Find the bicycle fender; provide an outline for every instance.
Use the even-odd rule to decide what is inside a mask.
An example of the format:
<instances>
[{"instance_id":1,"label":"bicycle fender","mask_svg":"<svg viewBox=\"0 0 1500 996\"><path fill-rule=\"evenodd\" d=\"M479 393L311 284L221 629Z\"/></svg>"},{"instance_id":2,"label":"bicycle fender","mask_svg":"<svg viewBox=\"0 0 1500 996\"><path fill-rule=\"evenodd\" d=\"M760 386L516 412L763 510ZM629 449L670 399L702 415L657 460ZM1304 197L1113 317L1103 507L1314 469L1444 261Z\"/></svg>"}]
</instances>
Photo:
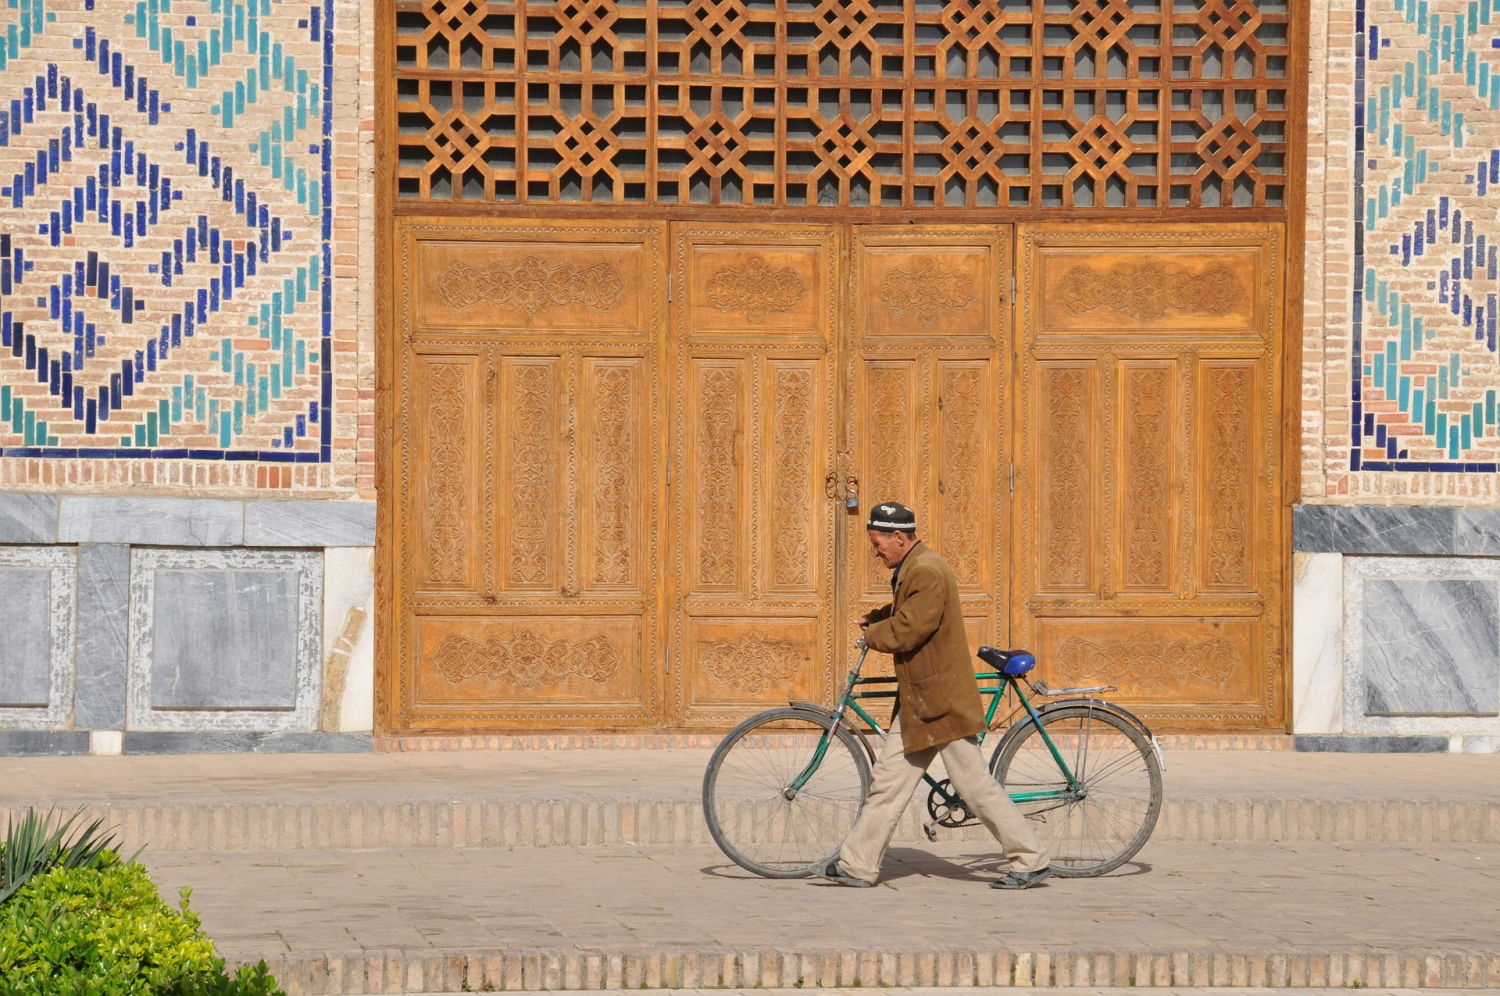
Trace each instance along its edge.
<instances>
[{"instance_id":1,"label":"bicycle fender","mask_svg":"<svg viewBox=\"0 0 1500 996\"><path fill-rule=\"evenodd\" d=\"M1050 702L1042 709L1037 711L1044 721L1048 712L1065 707L1076 707L1081 706L1104 709L1114 713L1125 719L1132 725L1146 738L1157 758L1158 764L1162 771L1166 770L1165 760L1158 739L1141 719L1127 709L1108 700L1100 699L1077 698Z\"/></svg>"},{"instance_id":2,"label":"bicycle fender","mask_svg":"<svg viewBox=\"0 0 1500 996\"><path fill-rule=\"evenodd\" d=\"M803 701L789 701L788 705L793 709L817 715L827 719L832 719L835 715L834 710L821 704ZM852 734L856 740L866 751L869 760L873 763L875 759L875 753L862 731L851 723L847 716L839 718L839 725Z\"/></svg>"}]
</instances>

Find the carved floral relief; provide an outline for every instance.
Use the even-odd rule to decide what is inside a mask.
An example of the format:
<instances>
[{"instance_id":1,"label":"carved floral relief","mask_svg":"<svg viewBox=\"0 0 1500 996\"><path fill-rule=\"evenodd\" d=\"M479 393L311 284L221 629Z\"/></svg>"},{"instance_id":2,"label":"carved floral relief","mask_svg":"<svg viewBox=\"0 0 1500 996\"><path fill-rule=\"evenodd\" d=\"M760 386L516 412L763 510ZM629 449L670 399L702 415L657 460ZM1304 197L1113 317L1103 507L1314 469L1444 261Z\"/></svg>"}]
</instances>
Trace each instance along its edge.
<instances>
[{"instance_id":1,"label":"carved floral relief","mask_svg":"<svg viewBox=\"0 0 1500 996\"><path fill-rule=\"evenodd\" d=\"M981 372L971 367L944 371L940 400L945 456L940 479L941 502L943 507L941 551L953 568L959 582L972 585L980 582L980 548L981 522L988 513L980 507L981 434L980 425Z\"/></svg>"},{"instance_id":2,"label":"carved floral relief","mask_svg":"<svg viewBox=\"0 0 1500 996\"><path fill-rule=\"evenodd\" d=\"M1089 540L1086 480L1086 458L1088 443L1088 428L1084 421L1086 374L1077 368L1051 371L1046 398L1046 437L1044 489L1045 512L1043 516L1044 585L1081 586L1087 582L1085 561L1086 545Z\"/></svg>"},{"instance_id":3,"label":"carved floral relief","mask_svg":"<svg viewBox=\"0 0 1500 996\"><path fill-rule=\"evenodd\" d=\"M452 309L461 310L483 301L494 305L513 307L531 320L544 311L581 306L603 314L614 310L624 298L626 287L619 270L610 262L581 267L566 263L549 263L536 256L529 255L516 262L480 266L459 262L448 264L437 280L437 295Z\"/></svg>"},{"instance_id":4,"label":"carved floral relief","mask_svg":"<svg viewBox=\"0 0 1500 996\"><path fill-rule=\"evenodd\" d=\"M755 255L742 267L721 269L715 272L706 285L706 298L718 311L741 314L750 322L760 325L770 314L788 312L800 304L807 291L806 285L796 270L790 267L773 268L764 258Z\"/></svg>"},{"instance_id":5,"label":"carved floral relief","mask_svg":"<svg viewBox=\"0 0 1500 996\"><path fill-rule=\"evenodd\" d=\"M776 407L772 434L775 474L774 490L775 516L773 535L773 579L781 587L808 584L809 547L808 520L813 508L809 461L812 455L812 408L813 374L808 369L784 369L777 372L775 385Z\"/></svg>"},{"instance_id":6,"label":"carved floral relief","mask_svg":"<svg viewBox=\"0 0 1500 996\"><path fill-rule=\"evenodd\" d=\"M713 644L702 657L702 665L707 674L719 683L753 695L771 688L787 686L808 662L796 645L788 641L771 639L763 633L754 631L738 640Z\"/></svg>"},{"instance_id":7,"label":"carved floral relief","mask_svg":"<svg viewBox=\"0 0 1500 996\"><path fill-rule=\"evenodd\" d=\"M919 259L910 269L896 269L891 271L878 290L879 297L894 316L909 314L917 321L931 321L946 311L961 311L975 299L976 291L973 279L962 272L941 268L932 258Z\"/></svg>"},{"instance_id":8,"label":"carved floral relief","mask_svg":"<svg viewBox=\"0 0 1500 996\"><path fill-rule=\"evenodd\" d=\"M1159 369L1133 369L1127 375L1128 412L1123 413L1127 443L1124 456L1127 467L1124 568L1125 585L1132 587L1163 587L1169 580L1166 556L1168 550L1167 503L1171 496L1168 456L1171 444L1171 433L1167 417L1169 380L1167 371Z\"/></svg>"},{"instance_id":9,"label":"carved floral relief","mask_svg":"<svg viewBox=\"0 0 1500 996\"><path fill-rule=\"evenodd\" d=\"M609 639L599 636L573 641L562 639L548 640L531 629L523 629L505 638L494 637L482 642L455 635L446 637L429 657L429 662L436 671L453 684L476 678L507 683L530 689L578 678L603 685L624 665L622 655Z\"/></svg>"},{"instance_id":10,"label":"carved floral relief","mask_svg":"<svg viewBox=\"0 0 1500 996\"><path fill-rule=\"evenodd\" d=\"M1251 438L1249 413L1251 377L1247 368L1215 370L1210 378L1208 406L1209 434L1208 449L1210 516L1212 523L1209 540L1209 582L1216 585L1244 585L1248 583L1247 571L1250 558L1248 524L1249 510Z\"/></svg>"},{"instance_id":11,"label":"carved floral relief","mask_svg":"<svg viewBox=\"0 0 1500 996\"><path fill-rule=\"evenodd\" d=\"M1125 686L1159 680L1165 677L1194 679L1213 685L1221 692L1226 690L1241 662L1233 644L1223 638L1191 639L1171 639L1163 636L1138 633L1117 639L1067 638L1049 663L1060 685L1089 685L1103 683Z\"/></svg>"},{"instance_id":12,"label":"carved floral relief","mask_svg":"<svg viewBox=\"0 0 1500 996\"><path fill-rule=\"evenodd\" d=\"M737 510L736 437L739 431L739 376L737 370L727 367L715 367L705 370L701 386L699 435L701 476L697 497L701 530L698 554L700 583L712 585L731 585L735 579L735 529Z\"/></svg>"},{"instance_id":13,"label":"carved floral relief","mask_svg":"<svg viewBox=\"0 0 1500 996\"><path fill-rule=\"evenodd\" d=\"M1183 269L1152 262L1138 266L1122 265L1105 272L1082 266L1075 266L1068 270L1058 287L1057 293L1062 305L1075 316L1099 309L1125 314L1143 322L1158 321L1172 311L1188 314L1197 313L1225 315L1233 308L1245 292L1237 277L1225 267L1218 266L1196 275Z\"/></svg>"},{"instance_id":14,"label":"carved floral relief","mask_svg":"<svg viewBox=\"0 0 1500 996\"><path fill-rule=\"evenodd\" d=\"M594 433L596 549L595 554L595 576L598 581L610 584L627 584L631 579L631 558L630 511L633 505L632 473L634 454L633 424L630 415L633 380L630 369L618 366L605 366L598 369L595 378L595 396L597 400L597 419Z\"/></svg>"},{"instance_id":15,"label":"carved floral relief","mask_svg":"<svg viewBox=\"0 0 1500 996\"><path fill-rule=\"evenodd\" d=\"M465 518L463 455L468 442L464 416L466 404L465 374L462 368L452 363L439 363L430 368L428 426L429 440L429 464L427 470L427 508L425 512L430 580L439 584L460 584L465 580L464 545L467 523Z\"/></svg>"},{"instance_id":16,"label":"carved floral relief","mask_svg":"<svg viewBox=\"0 0 1500 996\"><path fill-rule=\"evenodd\" d=\"M550 510L553 504L552 485L554 455L548 444L548 416L552 406L553 372L543 365L526 364L515 369L512 385L514 399L511 422L511 517L510 530L511 558L509 569L510 580L517 584L543 584L547 582Z\"/></svg>"}]
</instances>

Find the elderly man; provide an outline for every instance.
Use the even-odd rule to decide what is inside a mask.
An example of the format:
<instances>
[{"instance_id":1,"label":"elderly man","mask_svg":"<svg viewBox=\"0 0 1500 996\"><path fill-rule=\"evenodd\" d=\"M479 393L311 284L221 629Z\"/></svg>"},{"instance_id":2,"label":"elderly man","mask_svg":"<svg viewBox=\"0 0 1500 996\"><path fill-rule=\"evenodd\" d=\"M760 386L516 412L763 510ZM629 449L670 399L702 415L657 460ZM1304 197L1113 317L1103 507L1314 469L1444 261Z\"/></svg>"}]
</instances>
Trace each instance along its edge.
<instances>
[{"instance_id":1,"label":"elderly man","mask_svg":"<svg viewBox=\"0 0 1500 996\"><path fill-rule=\"evenodd\" d=\"M911 509L895 502L874 506L866 529L875 557L892 570L893 601L859 619L868 648L894 655L898 694L892 728L874 768L870 793L860 814L836 857L820 870L821 877L845 886L868 887L877 883L882 859L901 815L924 771L941 755L952 784L970 809L998 840L1011 864L1010 871L990 885L1003 889L1027 889L1050 876L1049 861L1033 828L986 768L976 736L985 728L981 698L967 641L955 575L944 559L916 538L916 517Z\"/></svg>"}]
</instances>

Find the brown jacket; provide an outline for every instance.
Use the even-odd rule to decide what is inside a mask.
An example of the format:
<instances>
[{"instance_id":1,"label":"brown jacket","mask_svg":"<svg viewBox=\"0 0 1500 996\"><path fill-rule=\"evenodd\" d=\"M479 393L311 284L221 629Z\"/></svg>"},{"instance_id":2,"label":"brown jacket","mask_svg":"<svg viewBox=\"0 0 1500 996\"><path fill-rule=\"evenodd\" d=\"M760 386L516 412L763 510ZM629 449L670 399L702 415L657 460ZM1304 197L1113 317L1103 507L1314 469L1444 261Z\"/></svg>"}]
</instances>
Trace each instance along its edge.
<instances>
[{"instance_id":1,"label":"brown jacket","mask_svg":"<svg viewBox=\"0 0 1500 996\"><path fill-rule=\"evenodd\" d=\"M893 602L869 614L871 621L864 634L869 648L894 655L904 752L910 753L976 735L984 729L983 709L963 619L955 574L943 558L920 541L910 550L900 566Z\"/></svg>"}]
</instances>

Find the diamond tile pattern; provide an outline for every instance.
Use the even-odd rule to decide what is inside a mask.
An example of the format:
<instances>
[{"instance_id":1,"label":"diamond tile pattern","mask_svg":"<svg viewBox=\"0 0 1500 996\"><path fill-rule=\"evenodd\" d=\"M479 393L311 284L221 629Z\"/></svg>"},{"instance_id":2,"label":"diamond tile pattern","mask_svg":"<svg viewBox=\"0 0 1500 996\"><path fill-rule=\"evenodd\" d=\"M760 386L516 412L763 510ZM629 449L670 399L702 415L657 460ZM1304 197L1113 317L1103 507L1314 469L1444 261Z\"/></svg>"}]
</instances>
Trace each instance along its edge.
<instances>
[{"instance_id":1,"label":"diamond tile pattern","mask_svg":"<svg viewBox=\"0 0 1500 996\"><path fill-rule=\"evenodd\" d=\"M332 0L0 0L0 206L7 220L0 232L0 455L93 458L144 457L327 463L331 446L331 268Z\"/></svg>"}]
</instances>

